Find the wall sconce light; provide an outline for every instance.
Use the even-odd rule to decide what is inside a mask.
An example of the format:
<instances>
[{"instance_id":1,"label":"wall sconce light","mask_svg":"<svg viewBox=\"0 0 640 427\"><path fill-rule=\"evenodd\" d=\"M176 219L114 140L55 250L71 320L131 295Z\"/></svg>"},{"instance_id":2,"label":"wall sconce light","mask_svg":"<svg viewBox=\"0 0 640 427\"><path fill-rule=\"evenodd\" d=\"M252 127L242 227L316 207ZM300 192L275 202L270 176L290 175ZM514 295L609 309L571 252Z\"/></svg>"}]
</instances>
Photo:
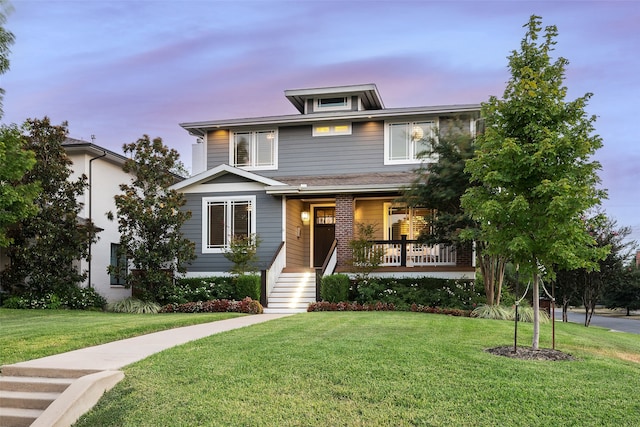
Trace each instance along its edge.
<instances>
[{"instance_id":1,"label":"wall sconce light","mask_svg":"<svg viewBox=\"0 0 640 427\"><path fill-rule=\"evenodd\" d=\"M424 131L422 127L416 125L416 126L413 127L411 136L414 141L418 141L423 139L424 135Z\"/></svg>"},{"instance_id":2,"label":"wall sconce light","mask_svg":"<svg viewBox=\"0 0 640 427\"><path fill-rule=\"evenodd\" d=\"M308 211L302 211L301 214L301 218L303 222L304 223L305 223L309 222L310 218L310 215Z\"/></svg>"}]
</instances>

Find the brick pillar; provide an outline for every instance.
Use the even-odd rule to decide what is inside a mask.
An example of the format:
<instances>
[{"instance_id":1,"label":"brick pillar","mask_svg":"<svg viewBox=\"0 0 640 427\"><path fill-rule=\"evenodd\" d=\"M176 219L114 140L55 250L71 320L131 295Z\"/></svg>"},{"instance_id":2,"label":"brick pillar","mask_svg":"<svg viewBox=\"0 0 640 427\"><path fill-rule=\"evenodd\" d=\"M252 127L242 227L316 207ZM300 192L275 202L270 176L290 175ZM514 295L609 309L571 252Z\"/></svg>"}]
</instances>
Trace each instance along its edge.
<instances>
[{"instance_id":1,"label":"brick pillar","mask_svg":"<svg viewBox=\"0 0 640 427\"><path fill-rule=\"evenodd\" d=\"M354 202L353 195L348 194L346 195L341 194L336 196L336 208L335 213L336 217L335 236L338 242L337 247L337 266L342 267L348 265L348 261L352 258L351 250L349 247L349 242L353 239L354 227Z\"/></svg>"}]
</instances>

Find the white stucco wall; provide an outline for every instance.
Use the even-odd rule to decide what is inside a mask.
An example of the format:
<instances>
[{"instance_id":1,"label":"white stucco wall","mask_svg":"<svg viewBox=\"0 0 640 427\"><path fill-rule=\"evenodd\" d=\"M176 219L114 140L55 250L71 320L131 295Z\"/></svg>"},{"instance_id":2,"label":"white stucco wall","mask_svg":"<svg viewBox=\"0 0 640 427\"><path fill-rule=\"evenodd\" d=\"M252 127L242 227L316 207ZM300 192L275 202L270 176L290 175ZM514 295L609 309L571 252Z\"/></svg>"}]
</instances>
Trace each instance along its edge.
<instances>
[{"instance_id":1,"label":"white stucco wall","mask_svg":"<svg viewBox=\"0 0 640 427\"><path fill-rule=\"evenodd\" d=\"M91 282L87 279L81 286L91 286L99 293L109 301L116 301L131 296L131 290L120 286L111 286L107 268L110 263L111 244L120 242L114 196L120 193L119 184L131 182L131 175L122 172L122 166L102 157L91 162L91 176L92 194L87 190L79 199L85 205L79 216L87 219L91 210L91 218L95 225L103 230L98 233L98 241L91 246L92 258L90 265L86 260L81 262L81 268L86 271L90 270ZM68 153L73 163L73 172L72 179L84 174L89 177L90 160L96 156L92 154L80 153ZM109 221L106 214L110 211L114 213L114 221Z\"/></svg>"}]
</instances>

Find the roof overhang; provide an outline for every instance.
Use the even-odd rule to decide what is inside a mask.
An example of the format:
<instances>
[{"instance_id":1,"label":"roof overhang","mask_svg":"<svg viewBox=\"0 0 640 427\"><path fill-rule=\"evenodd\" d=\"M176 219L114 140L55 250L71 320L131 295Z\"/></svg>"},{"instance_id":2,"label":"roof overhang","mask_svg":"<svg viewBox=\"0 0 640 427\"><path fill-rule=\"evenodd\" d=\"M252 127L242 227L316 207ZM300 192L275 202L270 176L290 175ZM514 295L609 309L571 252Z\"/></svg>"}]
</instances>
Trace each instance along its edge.
<instances>
[{"instance_id":1,"label":"roof overhang","mask_svg":"<svg viewBox=\"0 0 640 427\"><path fill-rule=\"evenodd\" d=\"M268 186L283 186L284 184L278 181L238 168L236 168L226 164L222 164L214 168L201 173L177 183L171 186L170 189L179 190L206 182L226 174L231 174Z\"/></svg>"},{"instance_id":2,"label":"roof overhang","mask_svg":"<svg viewBox=\"0 0 640 427\"><path fill-rule=\"evenodd\" d=\"M365 84L361 85L355 85L331 87L302 89L285 90L285 96L296 108L300 113L304 113L306 100L321 97L331 97L358 96L361 100L363 107L367 110L377 110L385 108L382 101L375 84Z\"/></svg>"},{"instance_id":3,"label":"roof overhang","mask_svg":"<svg viewBox=\"0 0 640 427\"><path fill-rule=\"evenodd\" d=\"M459 105L452 105L421 107L398 108L342 112L315 113L311 115L289 115L209 121L181 123L180 126L195 136L204 136L210 131L225 129L258 126L291 126L326 122L337 121L367 121L400 119L406 117L428 115L448 115L475 114L479 117L480 109L480 104L463 104Z\"/></svg>"}]
</instances>

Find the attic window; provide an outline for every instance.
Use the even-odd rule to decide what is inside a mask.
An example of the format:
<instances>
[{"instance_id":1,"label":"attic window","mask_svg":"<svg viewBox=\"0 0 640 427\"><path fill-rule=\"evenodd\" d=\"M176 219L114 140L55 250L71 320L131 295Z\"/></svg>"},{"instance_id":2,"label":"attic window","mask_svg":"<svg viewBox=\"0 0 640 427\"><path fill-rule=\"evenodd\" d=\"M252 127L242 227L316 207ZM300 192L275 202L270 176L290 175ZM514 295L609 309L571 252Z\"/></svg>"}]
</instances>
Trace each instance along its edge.
<instances>
[{"instance_id":1,"label":"attic window","mask_svg":"<svg viewBox=\"0 0 640 427\"><path fill-rule=\"evenodd\" d=\"M331 97L329 98L317 98L315 101L315 111L326 111L347 110L351 109L351 97Z\"/></svg>"},{"instance_id":2,"label":"attic window","mask_svg":"<svg viewBox=\"0 0 640 427\"><path fill-rule=\"evenodd\" d=\"M351 123L341 123L337 124L324 124L314 125L312 133L314 137L323 136L349 135L352 133L352 128Z\"/></svg>"}]
</instances>

